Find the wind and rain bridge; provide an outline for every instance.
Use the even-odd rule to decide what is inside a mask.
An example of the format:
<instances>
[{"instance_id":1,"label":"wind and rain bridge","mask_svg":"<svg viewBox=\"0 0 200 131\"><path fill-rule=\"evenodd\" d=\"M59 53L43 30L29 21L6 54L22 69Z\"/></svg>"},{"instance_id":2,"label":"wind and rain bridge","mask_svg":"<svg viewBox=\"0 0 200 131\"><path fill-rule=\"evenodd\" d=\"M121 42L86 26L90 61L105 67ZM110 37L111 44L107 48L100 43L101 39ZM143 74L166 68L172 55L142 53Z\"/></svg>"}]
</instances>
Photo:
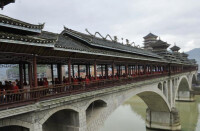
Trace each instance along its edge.
<instances>
[{"instance_id":1,"label":"wind and rain bridge","mask_svg":"<svg viewBox=\"0 0 200 131\"><path fill-rule=\"evenodd\" d=\"M145 102L148 107L146 111L146 127L153 129L181 130L179 115L175 107L176 100L183 101L194 101L194 97L192 87L196 83L198 66L195 60L189 60L187 54L179 52L180 48L175 45L171 48L171 51L167 50L170 45L151 33L144 37L144 49L133 45L127 40L125 44L119 42L116 37L113 38L108 35L104 37L98 32L91 34L88 30L86 34L64 27L64 29L60 34L44 31L43 32L44 24L35 25L2 15L0 15L0 64L19 65L19 79L17 83L13 82L13 85L7 81L5 85L0 85L1 90L0 95L0 131L53 131L57 130L62 131L66 130L73 131L95 131L103 123L107 116L125 101L135 95L137 95ZM50 77L41 76L39 71L40 65L49 67ZM11 88L16 86L16 83L19 88Z\"/></svg>"}]
</instances>

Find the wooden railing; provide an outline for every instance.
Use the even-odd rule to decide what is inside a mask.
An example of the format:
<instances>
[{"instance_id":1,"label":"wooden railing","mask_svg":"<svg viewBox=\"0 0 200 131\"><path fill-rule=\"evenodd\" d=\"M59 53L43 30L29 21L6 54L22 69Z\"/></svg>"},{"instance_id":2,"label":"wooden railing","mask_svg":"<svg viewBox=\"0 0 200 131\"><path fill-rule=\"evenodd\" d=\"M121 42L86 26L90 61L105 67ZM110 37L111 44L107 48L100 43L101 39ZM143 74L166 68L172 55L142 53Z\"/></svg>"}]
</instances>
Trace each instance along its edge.
<instances>
[{"instance_id":1,"label":"wooden railing","mask_svg":"<svg viewBox=\"0 0 200 131\"><path fill-rule=\"evenodd\" d=\"M43 87L39 87L30 89L24 89L17 91L19 92L14 92L13 90L1 91L0 94L0 110L21 106L34 103L39 101L56 98L59 97L72 95L91 91L98 90L111 87L137 82L155 78L166 76L168 76L168 72L162 72L164 73L157 74L153 74L143 75L132 77L124 77L117 79L107 79L95 81L85 82L80 82L68 84L52 85ZM180 72L178 73L182 73L184 72Z\"/></svg>"}]
</instances>

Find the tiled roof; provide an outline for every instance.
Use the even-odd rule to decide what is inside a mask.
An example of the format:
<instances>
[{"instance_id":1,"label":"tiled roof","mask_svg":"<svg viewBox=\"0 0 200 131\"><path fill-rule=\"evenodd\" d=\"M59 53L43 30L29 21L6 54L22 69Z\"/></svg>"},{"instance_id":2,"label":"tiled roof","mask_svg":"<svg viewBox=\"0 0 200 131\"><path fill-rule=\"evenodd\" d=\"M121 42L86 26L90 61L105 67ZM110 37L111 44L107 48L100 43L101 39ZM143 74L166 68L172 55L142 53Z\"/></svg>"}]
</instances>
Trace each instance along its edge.
<instances>
[{"instance_id":1,"label":"tiled roof","mask_svg":"<svg viewBox=\"0 0 200 131\"><path fill-rule=\"evenodd\" d=\"M151 38L155 38L159 37L151 33L150 33L142 38L145 38L143 39Z\"/></svg>"},{"instance_id":2,"label":"tiled roof","mask_svg":"<svg viewBox=\"0 0 200 131\"><path fill-rule=\"evenodd\" d=\"M171 45L161 40L157 40L155 43L151 43L150 45L153 49L158 48L166 49Z\"/></svg>"},{"instance_id":3,"label":"tiled roof","mask_svg":"<svg viewBox=\"0 0 200 131\"><path fill-rule=\"evenodd\" d=\"M88 53L89 54L95 54L100 55L111 56L125 58L129 58L141 60L157 61L162 62L167 62L161 57L157 58L151 57L143 56L136 54L126 53L118 51L112 50L100 49L93 46L87 45L89 44L84 44L84 42L76 38L73 38L69 36L65 35L65 33L63 32L60 34L52 33L43 31L38 37L43 38L49 38L47 39L57 38L56 44L55 45L55 49L68 50L81 53L84 52Z\"/></svg>"},{"instance_id":4,"label":"tiled roof","mask_svg":"<svg viewBox=\"0 0 200 131\"><path fill-rule=\"evenodd\" d=\"M10 43L17 42L15 43L19 42L17 43L21 42L26 43L28 45L29 43L40 44L40 45L45 44L45 45L48 44L52 44L56 42L56 39L46 39L39 37L33 36L29 36L19 35L8 33L0 32L0 42L8 42L8 43L12 42Z\"/></svg>"},{"instance_id":5,"label":"tiled roof","mask_svg":"<svg viewBox=\"0 0 200 131\"><path fill-rule=\"evenodd\" d=\"M88 44L95 47L107 49L112 50L128 53L132 53L134 54L147 56L152 57L159 58L161 57L156 54L146 50L131 46L127 45L124 45L121 43L109 40L104 39L82 33L69 29L66 28L63 32L64 35L65 33L72 36L84 41Z\"/></svg>"},{"instance_id":6,"label":"tiled roof","mask_svg":"<svg viewBox=\"0 0 200 131\"><path fill-rule=\"evenodd\" d=\"M12 28L17 29L24 30L28 31L41 33L41 31L44 27L44 24L42 24L36 25L24 22L10 17L0 14L0 26Z\"/></svg>"},{"instance_id":7,"label":"tiled roof","mask_svg":"<svg viewBox=\"0 0 200 131\"><path fill-rule=\"evenodd\" d=\"M175 45L169 49L173 50L171 51L179 51L180 49L181 48Z\"/></svg>"}]
</instances>

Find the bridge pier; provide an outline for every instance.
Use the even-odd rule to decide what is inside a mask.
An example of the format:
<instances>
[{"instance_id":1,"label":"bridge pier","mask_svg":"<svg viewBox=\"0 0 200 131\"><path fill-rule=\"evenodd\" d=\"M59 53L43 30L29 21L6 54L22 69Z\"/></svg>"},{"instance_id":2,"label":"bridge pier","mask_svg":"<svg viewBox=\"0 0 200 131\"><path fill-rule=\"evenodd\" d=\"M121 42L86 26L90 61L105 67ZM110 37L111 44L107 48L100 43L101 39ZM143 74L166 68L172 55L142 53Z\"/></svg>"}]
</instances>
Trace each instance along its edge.
<instances>
[{"instance_id":1,"label":"bridge pier","mask_svg":"<svg viewBox=\"0 0 200 131\"><path fill-rule=\"evenodd\" d=\"M193 102L195 100L194 97L195 96L193 91L178 91L176 99L176 101L180 101Z\"/></svg>"},{"instance_id":2,"label":"bridge pier","mask_svg":"<svg viewBox=\"0 0 200 131\"><path fill-rule=\"evenodd\" d=\"M150 129L166 130L175 131L180 131L181 129L180 120L178 112L174 107L173 110L170 112L164 112L152 111L148 108L146 112L146 127Z\"/></svg>"}]
</instances>

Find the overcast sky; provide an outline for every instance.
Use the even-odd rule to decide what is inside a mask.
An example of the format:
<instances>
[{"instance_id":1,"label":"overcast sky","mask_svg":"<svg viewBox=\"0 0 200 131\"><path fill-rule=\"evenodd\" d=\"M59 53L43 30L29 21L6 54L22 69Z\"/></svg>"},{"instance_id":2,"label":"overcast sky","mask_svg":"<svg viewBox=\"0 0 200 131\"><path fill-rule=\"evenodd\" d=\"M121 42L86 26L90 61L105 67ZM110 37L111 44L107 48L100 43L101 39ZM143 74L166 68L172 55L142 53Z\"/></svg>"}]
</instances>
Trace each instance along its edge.
<instances>
[{"instance_id":1,"label":"overcast sky","mask_svg":"<svg viewBox=\"0 0 200 131\"><path fill-rule=\"evenodd\" d=\"M168 42L172 47L176 42L176 45L180 46L185 52L194 48L200 47L200 0L16 0L15 4L10 4L4 8L1 12L2 14L28 22L33 24L44 23L45 21L45 26L44 30L59 33L63 30L64 25L69 28L79 31L85 32L86 27L91 33L100 32L104 36L109 33L112 36L116 35L119 38L129 39L132 43L133 40L136 44L142 45L144 36L151 32L159 36L163 40Z\"/></svg>"}]
</instances>

